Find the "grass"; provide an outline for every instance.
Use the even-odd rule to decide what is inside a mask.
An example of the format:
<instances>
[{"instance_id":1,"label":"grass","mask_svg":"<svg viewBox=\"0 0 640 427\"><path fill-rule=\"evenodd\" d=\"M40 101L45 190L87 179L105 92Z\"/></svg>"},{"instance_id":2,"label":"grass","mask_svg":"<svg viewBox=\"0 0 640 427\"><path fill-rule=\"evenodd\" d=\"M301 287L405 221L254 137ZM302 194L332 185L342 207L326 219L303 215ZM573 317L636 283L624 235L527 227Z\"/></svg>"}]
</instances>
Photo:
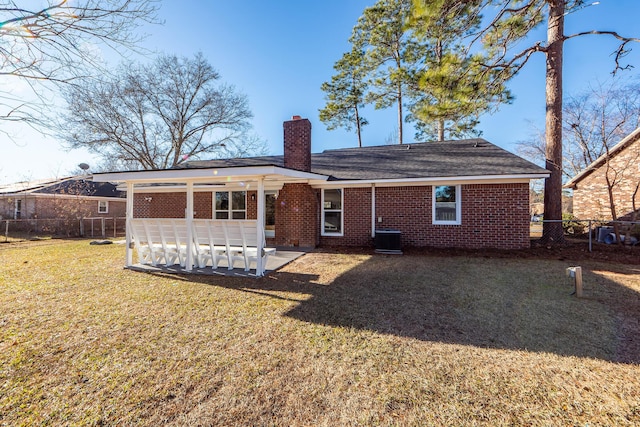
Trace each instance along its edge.
<instances>
[{"instance_id":1,"label":"grass","mask_svg":"<svg viewBox=\"0 0 640 427\"><path fill-rule=\"evenodd\" d=\"M518 425L636 425L640 423L640 267L584 261L585 298L577 300L563 270L574 262L554 260L423 255L373 256L368 254L313 252L275 273L261 279L146 274L122 269L125 249L120 245L89 246L88 241L58 241L0 245L0 425Z\"/></svg>"}]
</instances>

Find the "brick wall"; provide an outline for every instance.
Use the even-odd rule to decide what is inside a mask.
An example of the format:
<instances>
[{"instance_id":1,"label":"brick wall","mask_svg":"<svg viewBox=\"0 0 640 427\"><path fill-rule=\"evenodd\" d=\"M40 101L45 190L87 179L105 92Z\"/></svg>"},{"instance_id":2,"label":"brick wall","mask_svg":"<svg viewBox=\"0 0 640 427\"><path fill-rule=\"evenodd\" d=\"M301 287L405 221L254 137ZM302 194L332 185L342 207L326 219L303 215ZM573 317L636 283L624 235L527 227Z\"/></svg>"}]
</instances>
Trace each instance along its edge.
<instances>
[{"instance_id":1,"label":"brick wall","mask_svg":"<svg viewBox=\"0 0 640 427\"><path fill-rule=\"evenodd\" d=\"M284 167L307 172L311 171L311 122L307 119L303 119L295 115L291 121L285 121L283 125L284 131Z\"/></svg>"},{"instance_id":2,"label":"brick wall","mask_svg":"<svg viewBox=\"0 0 640 427\"><path fill-rule=\"evenodd\" d=\"M288 246L313 247L318 246L318 234L319 236L318 224L319 192L313 189L307 184L296 183L294 184L290 183L283 186L279 193L276 203L276 210L275 239L270 239L275 245Z\"/></svg>"},{"instance_id":3,"label":"brick wall","mask_svg":"<svg viewBox=\"0 0 640 427\"><path fill-rule=\"evenodd\" d=\"M344 190L343 199L344 206L343 210L344 233L343 237L323 236L319 239L322 246L360 246L367 247L373 245L373 240L371 236L371 188L350 188ZM321 227L320 221L318 221L319 227Z\"/></svg>"},{"instance_id":4,"label":"brick wall","mask_svg":"<svg viewBox=\"0 0 640 427\"><path fill-rule=\"evenodd\" d=\"M382 217L382 223L376 223L377 228L396 229L402 231L402 245L413 247L444 247L513 249L528 248L530 243L529 232L529 188L526 184L472 185L463 185L461 198L462 218L462 225L432 225L432 187L376 187L376 217ZM371 189L353 189L347 188L344 195L344 237L321 237L320 242L322 246L347 245L356 246L369 246L373 243L370 235Z\"/></svg>"},{"instance_id":5,"label":"brick wall","mask_svg":"<svg viewBox=\"0 0 640 427\"><path fill-rule=\"evenodd\" d=\"M610 161L610 177L613 182L615 176L620 182L613 187L614 200L618 219L624 219L629 216L633 209L632 204L632 196L636 186L640 180L640 139L615 154ZM573 214L578 218L612 220L606 180L606 165L603 165L579 182L573 193ZM640 206L640 193L636 199L636 204Z\"/></svg>"},{"instance_id":6,"label":"brick wall","mask_svg":"<svg viewBox=\"0 0 640 427\"><path fill-rule=\"evenodd\" d=\"M139 218L185 218L186 204L186 192L176 192L174 193L138 193L134 194L134 217ZM207 219L213 219L213 192L194 192L194 218ZM248 191L246 204L247 214L247 219L256 219L257 211L257 202L255 199L256 191Z\"/></svg>"},{"instance_id":7,"label":"brick wall","mask_svg":"<svg viewBox=\"0 0 640 427\"><path fill-rule=\"evenodd\" d=\"M462 225L432 225L432 187L376 187L376 217L381 217L383 222L375 224L377 228L397 229L401 231L403 245L417 247L446 247L516 249L529 247L529 186L524 184L462 185ZM276 237L269 240L269 245L311 247L320 246L356 246L371 247L371 188L348 188L344 190L344 237L320 236L320 192L305 184L284 184L276 203ZM135 194L134 217L170 217L183 218L186 205L186 193L158 193L154 194ZM194 193L194 202L197 218L212 218L212 193ZM247 195L247 219L256 219L257 200L251 200L256 191L249 191ZM145 201L144 197L152 197L152 201Z\"/></svg>"}]
</instances>

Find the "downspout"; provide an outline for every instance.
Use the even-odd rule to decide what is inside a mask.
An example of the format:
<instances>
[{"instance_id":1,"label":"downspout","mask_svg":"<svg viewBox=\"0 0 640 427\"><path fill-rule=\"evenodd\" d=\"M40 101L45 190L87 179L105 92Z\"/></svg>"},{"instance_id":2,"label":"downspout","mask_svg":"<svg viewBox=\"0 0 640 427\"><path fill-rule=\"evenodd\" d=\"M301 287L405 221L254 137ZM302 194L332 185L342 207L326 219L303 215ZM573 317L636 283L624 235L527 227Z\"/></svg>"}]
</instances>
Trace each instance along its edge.
<instances>
[{"instance_id":1,"label":"downspout","mask_svg":"<svg viewBox=\"0 0 640 427\"><path fill-rule=\"evenodd\" d=\"M186 251L186 261L185 270L189 272L193 270L192 269L194 264L193 255L193 232L192 228L194 213L194 202L193 181L187 182L186 207L185 217L186 221L187 232Z\"/></svg>"},{"instance_id":2,"label":"downspout","mask_svg":"<svg viewBox=\"0 0 640 427\"><path fill-rule=\"evenodd\" d=\"M375 185L373 182L371 185L371 237L375 239L376 223L376 210L375 206L376 204L375 189Z\"/></svg>"},{"instance_id":3,"label":"downspout","mask_svg":"<svg viewBox=\"0 0 640 427\"><path fill-rule=\"evenodd\" d=\"M127 182L126 199L126 223L125 227L126 251L126 267L129 267L133 265L132 243L131 226L131 221L133 217L134 207L134 186L133 182Z\"/></svg>"}]
</instances>

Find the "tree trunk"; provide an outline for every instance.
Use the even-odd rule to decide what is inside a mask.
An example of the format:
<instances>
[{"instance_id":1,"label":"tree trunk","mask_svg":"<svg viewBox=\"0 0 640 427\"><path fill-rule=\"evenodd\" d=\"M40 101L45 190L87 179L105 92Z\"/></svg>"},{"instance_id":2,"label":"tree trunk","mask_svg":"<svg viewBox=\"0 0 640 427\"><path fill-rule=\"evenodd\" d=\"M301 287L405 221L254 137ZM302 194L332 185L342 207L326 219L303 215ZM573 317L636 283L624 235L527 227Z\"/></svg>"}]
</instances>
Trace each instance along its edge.
<instances>
[{"instance_id":1,"label":"tree trunk","mask_svg":"<svg viewBox=\"0 0 640 427\"><path fill-rule=\"evenodd\" d=\"M439 119L438 122L438 127L437 132L438 130L438 137L437 135L438 141L439 142L445 141L444 140L444 125L445 127L444 119Z\"/></svg>"},{"instance_id":2,"label":"tree trunk","mask_svg":"<svg viewBox=\"0 0 640 427\"><path fill-rule=\"evenodd\" d=\"M356 105L354 111L355 109L356 128L358 141L358 145L361 149L362 146L361 131L361 124L359 115L359 111L357 105Z\"/></svg>"},{"instance_id":3,"label":"tree trunk","mask_svg":"<svg viewBox=\"0 0 640 427\"><path fill-rule=\"evenodd\" d=\"M545 180L544 205L544 220L562 220L562 214L562 79L565 0L548 0L549 6L548 31L548 43L546 55L546 167L550 172L550 177ZM542 240L547 243L564 241L562 222L544 222Z\"/></svg>"},{"instance_id":4,"label":"tree trunk","mask_svg":"<svg viewBox=\"0 0 640 427\"><path fill-rule=\"evenodd\" d=\"M403 101L402 86L399 82L398 87L398 136L399 144L403 144L403 107L402 105Z\"/></svg>"}]
</instances>

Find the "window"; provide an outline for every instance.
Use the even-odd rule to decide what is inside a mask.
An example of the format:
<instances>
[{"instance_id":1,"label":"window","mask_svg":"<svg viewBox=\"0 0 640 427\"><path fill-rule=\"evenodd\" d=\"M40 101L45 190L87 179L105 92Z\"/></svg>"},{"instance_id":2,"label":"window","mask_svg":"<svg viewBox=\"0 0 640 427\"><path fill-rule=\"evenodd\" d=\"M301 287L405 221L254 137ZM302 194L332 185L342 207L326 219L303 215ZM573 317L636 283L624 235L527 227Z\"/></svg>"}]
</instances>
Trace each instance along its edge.
<instances>
[{"instance_id":1,"label":"window","mask_svg":"<svg viewBox=\"0 0 640 427\"><path fill-rule=\"evenodd\" d=\"M20 219L21 217L22 204L22 200L18 199L16 199L15 202L15 208L14 219Z\"/></svg>"},{"instance_id":2,"label":"window","mask_svg":"<svg viewBox=\"0 0 640 427\"><path fill-rule=\"evenodd\" d=\"M343 193L342 189L325 189L322 193L322 235L328 235L343 236Z\"/></svg>"},{"instance_id":3,"label":"window","mask_svg":"<svg viewBox=\"0 0 640 427\"><path fill-rule=\"evenodd\" d=\"M265 237L275 237L275 216L276 200L276 196L275 192L266 192L265 195L265 206L264 210L265 218Z\"/></svg>"},{"instance_id":4,"label":"window","mask_svg":"<svg viewBox=\"0 0 640 427\"><path fill-rule=\"evenodd\" d=\"M108 201L98 201L98 213L102 213L104 214L108 213Z\"/></svg>"},{"instance_id":5,"label":"window","mask_svg":"<svg viewBox=\"0 0 640 427\"><path fill-rule=\"evenodd\" d=\"M238 191L228 192L216 192L214 202L214 219L246 219L246 191Z\"/></svg>"},{"instance_id":6,"label":"window","mask_svg":"<svg viewBox=\"0 0 640 427\"><path fill-rule=\"evenodd\" d=\"M433 217L433 224L442 224L459 225L461 222L460 195L461 193L460 186L433 186L433 209L432 213Z\"/></svg>"}]
</instances>

